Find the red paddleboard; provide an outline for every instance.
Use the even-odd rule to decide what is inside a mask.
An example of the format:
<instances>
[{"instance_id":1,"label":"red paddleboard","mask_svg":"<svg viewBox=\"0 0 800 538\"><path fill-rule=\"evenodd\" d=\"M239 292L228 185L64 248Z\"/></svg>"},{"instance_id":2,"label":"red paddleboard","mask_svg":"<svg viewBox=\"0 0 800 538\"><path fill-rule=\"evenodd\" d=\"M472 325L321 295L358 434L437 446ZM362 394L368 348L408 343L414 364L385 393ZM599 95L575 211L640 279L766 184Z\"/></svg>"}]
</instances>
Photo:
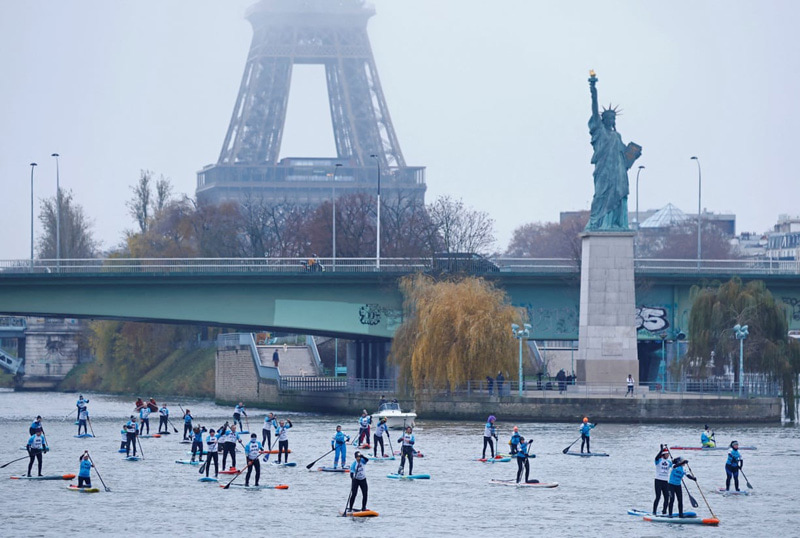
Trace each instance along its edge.
<instances>
[{"instance_id":1,"label":"red paddleboard","mask_svg":"<svg viewBox=\"0 0 800 538\"><path fill-rule=\"evenodd\" d=\"M236 474L240 472L241 471L237 469L232 467L231 469L219 471L219 474Z\"/></svg>"}]
</instances>

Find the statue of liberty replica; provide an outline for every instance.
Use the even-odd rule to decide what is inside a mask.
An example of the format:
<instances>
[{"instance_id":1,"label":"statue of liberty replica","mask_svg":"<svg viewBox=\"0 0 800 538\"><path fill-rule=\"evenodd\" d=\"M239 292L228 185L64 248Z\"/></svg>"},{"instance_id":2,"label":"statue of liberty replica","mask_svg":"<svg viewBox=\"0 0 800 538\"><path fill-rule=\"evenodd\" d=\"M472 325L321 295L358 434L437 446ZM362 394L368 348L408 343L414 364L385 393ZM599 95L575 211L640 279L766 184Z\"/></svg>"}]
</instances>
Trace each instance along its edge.
<instances>
[{"instance_id":1,"label":"statue of liberty replica","mask_svg":"<svg viewBox=\"0 0 800 538\"><path fill-rule=\"evenodd\" d=\"M628 213L627 202L629 191L627 171L641 154L642 147L632 142L626 146L616 128L617 109L610 107L599 113L596 84L597 80L594 71L590 71L589 83L592 101L592 115L588 123L593 151L591 163L595 165L594 176L595 193L592 201L590 218L585 231L617 231L628 230Z\"/></svg>"}]
</instances>

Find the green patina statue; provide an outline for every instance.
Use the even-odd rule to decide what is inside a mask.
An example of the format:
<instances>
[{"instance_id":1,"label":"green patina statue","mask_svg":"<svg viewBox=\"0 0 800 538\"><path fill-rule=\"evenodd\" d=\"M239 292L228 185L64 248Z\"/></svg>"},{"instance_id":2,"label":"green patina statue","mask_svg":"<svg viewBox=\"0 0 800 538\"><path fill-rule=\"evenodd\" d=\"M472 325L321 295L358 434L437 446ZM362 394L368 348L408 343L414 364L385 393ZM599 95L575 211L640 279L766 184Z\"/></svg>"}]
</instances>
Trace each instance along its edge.
<instances>
[{"instance_id":1,"label":"green patina statue","mask_svg":"<svg viewBox=\"0 0 800 538\"><path fill-rule=\"evenodd\" d=\"M613 231L628 230L628 213L627 202L629 191L627 171L641 155L641 146L631 143L626 146L622 141L620 134L616 130L617 108L609 108L599 112L596 86L597 80L594 71L590 71L589 83L592 101L592 114L589 124L593 154L591 163L595 165L594 176L595 191L591 207L591 214L585 231Z\"/></svg>"}]
</instances>

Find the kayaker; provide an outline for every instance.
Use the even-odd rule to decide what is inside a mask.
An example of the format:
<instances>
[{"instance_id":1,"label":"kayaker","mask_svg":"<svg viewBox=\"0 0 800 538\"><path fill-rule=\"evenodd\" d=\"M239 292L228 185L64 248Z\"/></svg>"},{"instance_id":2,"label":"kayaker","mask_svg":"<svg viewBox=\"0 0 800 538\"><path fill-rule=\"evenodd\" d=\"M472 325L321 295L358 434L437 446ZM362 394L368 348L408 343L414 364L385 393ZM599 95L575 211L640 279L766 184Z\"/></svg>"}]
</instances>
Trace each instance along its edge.
<instances>
[{"instance_id":1,"label":"kayaker","mask_svg":"<svg viewBox=\"0 0 800 538\"><path fill-rule=\"evenodd\" d=\"M131 447L132 448L134 457L136 457L137 451L137 436L139 431L135 416L131 415L129 421L125 424L126 438L126 457L130 456Z\"/></svg>"},{"instance_id":2,"label":"kayaker","mask_svg":"<svg viewBox=\"0 0 800 538\"><path fill-rule=\"evenodd\" d=\"M220 430L219 440L222 444L223 453L222 460L222 466L223 470L226 469L226 465L228 454L231 458L231 468L236 469L236 443L238 439L238 434L236 431L236 425L230 425L227 421Z\"/></svg>"},{"instance_id":3,"label":"kayaker","mask_svg":"<svg viewBox=\"0 0 800 538\"><path fill-rule=\"evenodd\" d=\"M247 416L243 402L239 402L235 407L233 415L233 423L236 424L238 423L239 429L243 431L244 427L241 420L242 415Z\"/></svg>"},{"instance_id":4,"label":"kayaker","mask_svg":"<svg viewBox=\"0 0 800 538\"><path fill-rule=\"evenodd\" d=\"M88 434L87 423L89 419L88 408L84 406L79 412L78 425L78 435L81 435L81 428L83 428L84 434Z\"/></svg>"},{"instance_id":5,"label":"kayaker","mask_svg":"<svg viewBox=\"0 0 800 538\"><path fill-rule=\"evenodd\" d=\"M727 477L726 480L726 491L729 491L732 476L734 479L735 490L740 492L739 485L739 471L743 466L743 459L738 450L739 446L737 441L733 440L729 446L730 449L728 453L725 468Z\"/></svg>"},{"instance_id":6,"label":"kayaker","mask_svg":"<svg viewBox=\"0 0 800 538\"><path fill-rule=\"evenodd\" d=\"M188 408L184 412L183 420L184 420L183 440L190 440L191 434L193 429L192 424L193 418Z\"/></svg>"},{"instance_id":7,"label":"kayaker","mask_svg":"<svg viewBox=\"0 0 800 538\"><path fill-rule=\"evenodd\" d=\"M206 452L207 452L205 473L206 477L209 477L210 468L212 460L215 468L215 478L218 477L218 444L219 436L214 429L210 429L206 438Z\"/></svg>"},{"instance_id":8,"label":"kayaker","mask_svg":"<svg viewBox=\"0 0 800 538\"><path fill-rule=\"evenodd\" d=\"M341 425L337 425L336 432L332 438L331 443L332 450L334 450L334 460L333 469L337 467L339 460L341 460L341 468L344 469L346 464L346 445L350 440L349 436L345 435L342 431Z\"/></svg>"},{"instance_id":9,"label":"kayaker","mask_svg":"<svg viewBox=\"0 0 800 538\"><path fill-rule=\"evenodd\" d=\"M79 458L80 466L78 476L78 488L91 488L91 469L93 465L90 459L88 451L85 451Z\"/></svg>"},{"instance_id":10,"label":"kayaker","mask_svg":"<svg viewBox=\"0 0 800 538\"><path fill-rule=\"evenodd\" d=\"M670 490L669 510L668 517L672 517L675 497L678 501L678 513L680 518L684 518L683 511L682 486L682 480L684 476L696 482L696 477L686 472L684 466L689 462L681 457L675 457L672 462L672 467L668 481Z\"/></svg>"},{"instance_id":11,"label":"kayaker","mask_svg":"<svg viewBox=\"0 0 800 538\"><path fill-rule=\"evenodd\" d=\"M147 435L149 435L149 417L151 412L150 408L146 405L145 405L140 408L139 412L140 426L140 433L145 436L145 426L147 430Z\"/></svg>"},{"instance_id":12,"label":"kayaker","mask_svg":"<svg viewBox=\"0 0 800 538\"><path fill-rule=\"evenodd\" d=\"M653 505L652 513L657 515L657 509L660 498L663 496L663 500L662 515L666 514L670 496L669 479L672 463L669 457L669 450L666 444L662 444L660 449L655 458L655 479L654 483L655 491L655 499Z\"/></svg>"},{"instance_id":13,"label":"kayaker","mask_svg":"<svg viewBox=\"0 0 800 538\"><path fill-rule=\"evenodd\" d=\"M155 399L151 397L150 397L146 405L151 412L156 412L159 408Z\"/></svg>"},{"instance_id":14,"label":"kayaker","mask_svg":"<svg viewBox=\"0 0 800 538\"><path fill-rule=\"evenodd\" d=\"M42 476L42 454L48 452L49 448L48 447L42 431L40 430L29 438L26 447L30 458L27 472L27 476L30 477L33 464L35 459L38 463L38 476Z\"/></svg>"},{"instance_id":15,"label":"kayaker","mask_svg":"<svg viewBox=\"0 0 800 538\"><path fill-rule=\"evenodd\" d=\"M197 427L197 426L193 428L192 444L191 449L191 462L195 461L195 454L197 453L199 457L199 461L203 463L203 434L207 431L205 427Z\"/></svg>"},{"instance_id":16,"label":"kayaker","mask_svg":"<svg viewBox=\"0 0 800 538\"><path fill-rule=\"evenodd\" d=\"M270 412L264 419L264 424L262 427L262 445L267 449L272 448L271 432L271 428L278 429L278 424L276 419L274 413Z\"/></svg>"},{"instance_id":17,"label":"kayaker","mask_svg":"<svg viewBox=\"0 0 800 538\"><path fill-rule=\"evenodd\" d=\"M80 414L81 410L86 409L88 402L89 404L89 399L84 399L82 394L80 394L76 404L77 410L77 420L80 420Z\"/></svg>"},{"instance_id":18,"label":"kayaker","mask_svg":"<svg viewBox=\"0 0 800 538\"><path fill-rule=\"evenodd\" d=\"M355 461L351 465L350 469L351 485L351 489L349 501L349 512L352 512L355 499L359 489L361 490L362 498L362 504L361 511L367 511L368 488L365 471L365 466L369 461L367 457L357 450L354 454Z\"/></svg>"},{"instance_id":19,"label":"kayaker","mask_svg":"<svg viewBox=\"0 0 800 538\"><path fill-rule=\"evenodd\" d=\"M705 448L711 448L716 447L715 438L715 433L709 430L709 426L705 424L704 430L701 434L701 446Z\"/></svg>"},{"instance_id":20,"label":"kayaker","mask_svg":"<svg viewBox=\"0 0 800 538\"><path fill-rule=\"evenodd\" d=\"M288 453L289 455L287 430L293 426L290 420L279 420L279 427L276 431L276 437L278 441L278 456L277 463L280 464L283 455L285 463L288 463Z\"/></svg>"},{"instance_id":21,"label":"kayaker","mask_svg":"<svg viewBox=\"0 0 800 538\"><path fill-rule=\"evenodd\" d=\"M591 454L590 447L590 435L591 431L597 424L590 423L588 417L584 417L583 422L580 428L581 438L581 448L580 452L583 453L584 451L584 444L586 448L586 453Z\"/></svg>"},{"instance_id":22,"label":"kayaker","mask_svg":"<svg viewBox=\"0 0 800 538\"><path fill-rule=\"evenodd\" d=\"M358 445L369 445L370 437L370 426L372 421L372 417L368 415L367 410L363 409L361 417L359 417L359 428Z\"/></svg>"},{"instance_id":23,"label":"kayaker","mask_svg":"<svg viewBox=\"0 0 800 538\"><path fill-rule=\"evenodd\" d=\"M161 434L162 432L162 425L163 427L163 433L168 433L168 427L169 411L168 407L166 403L164 403L159 410L159 420L158 433Z\"/></svg>"},{"instance_id":24,"label":"kayaker","mask_svg":"<svg viewBox=\"0 0 800 538\"><path fill-rule=\"evenodd\" d=\"M29 435L33 435L38 431L43 429L42 424L42 418L41 416L37 416L36 418L31 424L29 428Z\"/></svg>"},{"instance_id":25,"label":"kayaker","mask_svg":"<svg viewBox=\"0 0 800 538\"><path fill-rule=\"evenodd\" d=\"M484 431L483 440L483 446L482 459L486 458L485 454L487 445L489 446L491 454L492 459L494 459L495 453L494 448L494 444L492 438L498 439L497 438L496 430L494 424L497 418L493 415L490 415L487 420Z\"/></svg>"},{"instance_id":26,"label":"kayaker","mask_svg":"<svg viewBox=\"0 0 800 538\"><path fill-rule=\"evenodd\" d=\"M530 469L529 458L535 458L536 454L530 454L529 451L532 444L532 439L526 442L524 438L520 436L519 448L515 455L517 460L518 468L516 479L516 483L520 483L524 467L525 472L525 483L529 483L529 477Z\"/></svg>"},{"instance_id":27,"label":"kayaker","mask_svg":"<svg viewBox=\"0 0 800 538\"><path fill-rule=\"evenodd\" d=\"M388 438L388 428L387 421L386 417L381 417L378 425L373 436L373 456L377 458L378 444L380 444L380 449L382 457L386 457L383 437L385 434Z\"/></svg>"},{"instance_id":28,"label":"kayaker","mask_svg":"<svg viewBox=\"0 0 800 538\"><path fill-rule=\"evenodd\" d=\"M521 438L518 427L514 426L512 435L509 441L510 451L510 455L514 455L518 452L518 448Z\"/></svg>"},{"instance_id":29,"label":"kayaker","mask_svg":"<svg viewBox=\"0 0 800 538\"><path fill-rule=\"evenodd\" d=\"M135 403L135 412L138 412L141 408L145 406L145 404L142 398L140 397L138 397Z\"/></svg>"},{"instance_id":30,"label":"kayaker","mask_svg":"<svg viewBox=\"0 0 800 538\"><path fill-rule=\"evenodd\" d=\"M397 473L402 476L404 474L404 470L406 458L408 458L409 464L409 475L413 474L413 467L415 436L414 438L412 426L408 426L402 436L398 439L398 443L402 443L401 454L401 459L400 466Z\"/></svg>"},{"instance_id":31,"label":"kayaker","mask_svg":"<svg viewBox=\"0 0 800 538\"><path fill-rule=\"evenodd\" d=\"M255 486L259 486L260 472L260 463L259 456L263 450L262 444L258 441L256 432L250 435L250 441L245 446L245 450L247 462L247 471L245 479L245 486L248 486L252 471L255 469Z\"/></svg>"}]
</instances>

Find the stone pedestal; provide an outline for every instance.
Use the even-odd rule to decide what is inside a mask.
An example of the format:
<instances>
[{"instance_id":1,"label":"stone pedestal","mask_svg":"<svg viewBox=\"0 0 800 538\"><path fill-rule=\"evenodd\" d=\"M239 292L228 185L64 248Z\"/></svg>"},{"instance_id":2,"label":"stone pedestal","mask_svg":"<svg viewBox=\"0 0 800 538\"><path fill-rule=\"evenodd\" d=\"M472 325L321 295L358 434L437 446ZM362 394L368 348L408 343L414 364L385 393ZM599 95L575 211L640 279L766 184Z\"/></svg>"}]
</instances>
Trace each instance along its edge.
<instances>
[{"instance_id":1,"label":"stone pedestal","mask_svg":"<svg viewBox=\"0 0 800 538\"><path fill-rule=\"evenodd\" d=\"M582 235L579 341L577 368L578 382L624 385L628 373L638 380L637 340L635 326L634 232L587 232Z\"/></svg>"}]
</instances>

